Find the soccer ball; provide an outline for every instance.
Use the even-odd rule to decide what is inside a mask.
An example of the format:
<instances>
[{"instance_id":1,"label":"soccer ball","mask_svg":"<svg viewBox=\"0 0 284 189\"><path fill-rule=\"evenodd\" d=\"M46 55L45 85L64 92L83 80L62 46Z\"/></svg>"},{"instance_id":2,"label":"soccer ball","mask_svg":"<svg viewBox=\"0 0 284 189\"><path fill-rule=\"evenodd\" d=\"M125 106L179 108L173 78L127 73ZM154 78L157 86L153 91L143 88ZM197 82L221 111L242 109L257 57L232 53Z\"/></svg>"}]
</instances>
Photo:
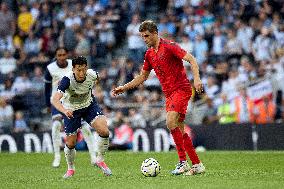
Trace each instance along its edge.
<instances>
[{"instance_id":1,"label":"soccer ball","mask_svg":"<svg viewBox=\"0 0 284 189\"><path fill-rule=\"evenodd\" d=\"M147 177L154 177L156 176L160 173L161 167L159 163L156 159L152 158L147 158L149 159L146 159L142 162L141 169L142 174Z\"/></svg>"}]
</instances>

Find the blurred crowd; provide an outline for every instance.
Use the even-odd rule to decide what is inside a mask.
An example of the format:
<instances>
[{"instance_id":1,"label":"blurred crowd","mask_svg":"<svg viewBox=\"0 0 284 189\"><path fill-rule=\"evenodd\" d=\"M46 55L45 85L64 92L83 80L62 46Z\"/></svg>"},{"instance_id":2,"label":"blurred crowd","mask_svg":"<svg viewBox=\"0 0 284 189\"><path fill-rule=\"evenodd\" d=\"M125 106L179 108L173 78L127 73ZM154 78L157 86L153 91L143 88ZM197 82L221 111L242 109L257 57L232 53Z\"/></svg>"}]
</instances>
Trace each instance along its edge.
<instances>
[{"instance_id":1,"label":"blurred crowd","mask_svg":"<svg viewBox=\"0 0 284 189\"><path fill-rule=\"evenodd\" d=\"M281 122L284 117L283 111L284 101L284 73L283 69L284 59L284 3L280 0L162 0L71 0L67 1L59 0L37 0L8 1L2 0L0 14L0 129L17 132L22 131L50 129L49 124L50 115L46 110L44 102L44 85L43 74L48 63L54 59L55 49L59 46L64 46L68 49L70 58L79 55L86 56L90 67L98 71L101 78L101 85L93 90L105 114L108 118L110 127L115 128L121 126L138 127L156 126L165 122L164 100L158 79L153 71L145 83L139 87L115 98L110 95L110 91L115 87L131 80L140 72L146 47L138 32L139 24L145 19L152 19L158 24L159 36L174 40L183 48L195 56L200 67L201 77L205 87L205 95L194 95L188 107L188 114L186 122L190 124L231 123L268 123ZM255 101L248 93L249 87L267 80L272 89ZM189 63L184 62L190 81L192 77Z\"/></svg>"}]
</instances>

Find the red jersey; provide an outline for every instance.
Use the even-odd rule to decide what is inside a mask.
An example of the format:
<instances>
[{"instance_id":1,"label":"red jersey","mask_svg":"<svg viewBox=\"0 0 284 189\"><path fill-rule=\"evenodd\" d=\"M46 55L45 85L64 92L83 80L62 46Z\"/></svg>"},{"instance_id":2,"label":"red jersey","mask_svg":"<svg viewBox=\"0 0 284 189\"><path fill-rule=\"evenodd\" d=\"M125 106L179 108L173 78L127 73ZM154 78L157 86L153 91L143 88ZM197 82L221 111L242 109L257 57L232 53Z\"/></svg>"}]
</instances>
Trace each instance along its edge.
<instances>
[{"instance_id":1,"label":"red jersey","mask_svg":"<svg viewBox=\"0 0 284 189\"><path fill-rule=\"evenodd\" d=\"M191 86L189 81L187 77L185 69L183 65L182 59L186 54L187 52L174 42L164 39L160 38L160 41L157 53L155 52L154 48L150 48L146 51L145 56L143 68L145 71L149 71L154 70L161 84L164 93L166 97L170 96L172 92L178 89L186 89L191 90Z\"/></svg>"}]
</instances>

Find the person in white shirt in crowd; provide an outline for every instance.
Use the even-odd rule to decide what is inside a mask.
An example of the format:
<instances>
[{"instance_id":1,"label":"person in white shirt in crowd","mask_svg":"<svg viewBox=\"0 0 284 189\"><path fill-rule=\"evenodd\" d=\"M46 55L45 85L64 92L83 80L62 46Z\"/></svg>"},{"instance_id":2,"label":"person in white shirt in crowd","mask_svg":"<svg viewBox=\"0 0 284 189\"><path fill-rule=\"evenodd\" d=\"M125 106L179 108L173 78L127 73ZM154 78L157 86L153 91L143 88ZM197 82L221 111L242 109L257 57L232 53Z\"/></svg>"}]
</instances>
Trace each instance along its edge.
<instances>
[{"instance_id":1,"label":"person in white shirt in crowd","mask_svg":"<svg viewBox=\"0 0 284 189\"><path fill-rule=\"evenodd\" d=\"M131 23L128 25L126 30L127 34L127 38L129 54L129 58L133 61L134 61L136 65L137 65L142 62L143 62L143 58L145 49L145 46L143 41L140 36L139 29L140 22L140 18L138 14L136 14L132 16L132 18Z\"/></svg>"},{"instance_id":2,"label":"person in white shirt in crowd","mask_svg":"<svg viewBox=\"0 0 284 189\"><path fill-rule=\"evenodd\" d=\"M145 128L146 126L146 121L143 117L143 115L136 110L137 109L132 108L128 110L129 114L129 121L131 125L133 128L138 127L140 127Z\"/></svg>"},{"instance_id":3,"label":"person in white shirt in crowd","mask_svg":"<svg viewBox=\"0 0 284 189\"><path fill-rule=\"evenodd\" d=\"M257 36L253 44L253 52L252 50L255 59L258 61L265 60L271 60L275 56L274 52L275 48L275 44L271 38L269 36L270 33L269 28L265 27L264 27L261 28L261 33Z\"/></svg>"},{"instance_id":4,"label":"person in white shirt in crowd","mask_svg":"<svg viewBox=\"0 0 284 189\"><path fill-rule=\"evenodd\" d=\"M243 21L237 20L235 24L235 25L237 29L237 39L240 43L241 42L242 49L245 54L247 54L247 55L252 53L252 39L254 35L254 31L253 31L252 27L249 26L245 23Z\"/></svg>"},{"instance_id":5,"label":"person in white shirt in crowd","mask_svg":"<svg viewBox=\"0 0 284 189\"><path fill-rule=\"evenodd\" d=\"M13 126L14 116L14 111L12 106L8 104L4 98L0 97L0 133L4 132L5 131L11 131Z\"/></svg>"},{"instance_id":6,"label":"person in white shirt in crowd","mask_svg":"<svg viewBox=\"0 0 284 189\"><path fill-rule=\"evenodd\" d=\"M217 86L216 81L214 77L215 76L209 75L211 76L208 76L207 80L207 84L204 86L205 90L205 91L207 95L210 99L214 99L220 90L218 84Z\"/></svg>"},{"instance_id":7,"label":"person in white shirt in crowd","mask_svg":"<svg viewBox=\"0 0 284 189\"><path fill-rule=\"evenodd\" d=\"M0 70L1 74L7 74L12 72L16 70L17 67L16 60L12 55L10 51L8 51L8 50L4 52L4 56L1 58L0 59Z\"/></svg>"},{"instance_id":8,"label":"person in white shirt in crowd","mask_svg":"<svg viewBox=\"0 0 284 189\"><path fill-rule=\"evenodd\" d=\"M226 38L225 37L222 33L222 32L219 28L215 28L214 31L214 33L212 43L212 52L211 52L214 57L215 55L217 59L218 56L224 55L225 51Z\"/></svg>"},{"instance_id":9,"label":"person in white shirt in crowd","mask_svg":"<svg viewBox=\"0 0 284 189\"><path fill-rule=\"evenodd\" d=\"M190 41L188 35L184 33L181 37L181 42L179 43L180 47L190 53L194 52L193 51L194 45L194 43ZM186 67L190 67L190 66L187 62L183 60L183 65Z\"/></svg>"},{"instance_id":10,"label":"person in white shirt in crowd","mask_svg":"<svg viewBox=\"0 0 284 189\"><path fill-rule=\"evenodd\" d=\"M198 63L200 65L207 60L209 47L208 48L208 44L206 40L204 40L203 36L199 34L197 34L196 39L194 42L193 49L193 55L195 56Z\"/></svg>"},{"instance_id":11,"label":"person in white shirt in crowd","mask_svg":"<svg viewBox=\"0 0 284 189\"><path fill-rule=\"evenodd\" d=\"M19 77L18 75L13 83L12 87L12 91L13 91L17 94L23 94L32 88L32 84L28 76L28 73L26 71L22 71Z\"/></svg>"}]
</instances>

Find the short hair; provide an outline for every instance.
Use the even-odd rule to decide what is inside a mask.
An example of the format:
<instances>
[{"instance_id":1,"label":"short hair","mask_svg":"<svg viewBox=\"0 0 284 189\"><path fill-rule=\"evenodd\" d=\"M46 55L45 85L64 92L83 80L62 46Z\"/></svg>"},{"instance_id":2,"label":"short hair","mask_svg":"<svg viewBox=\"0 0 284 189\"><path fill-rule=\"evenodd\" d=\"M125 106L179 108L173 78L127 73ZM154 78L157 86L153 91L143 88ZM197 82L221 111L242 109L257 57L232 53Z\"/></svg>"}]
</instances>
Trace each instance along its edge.
<instances>
[{"instance_id":1,"label":"short hair","mask_svg":"<svg viewBox=\"0 0 284 189\"><path fill-rule=\"evenodd\" d=\"M147 21L143 21L140 26L139 28L139 32L143 32L148 31L151 33L156 32L158 32L158 30L157 26L155 22L151 20L145 20Z\"/></svg>"},{"instance_id":2,"label":"short hair","mask_svg":"<svg viewBox=\"0 0 284 189\"><path fill-rule=\"evenodd\" d=\"M87 65L87 59L83 56L79 56L72 59L72 65L73 69L76 65Z\"/></svg>"},{"instance_id":3,"label":"short hair","mask_svg":"<svg viewBox=\"0 0 284 189\"><path fill-rule=\"evenodd\" d=\"M65 47L61 46L60 46L56 48L55 53L56 53L60 50L64 50L67 54L68 52L68 51Z\"/></svg>"}]
</instances>

